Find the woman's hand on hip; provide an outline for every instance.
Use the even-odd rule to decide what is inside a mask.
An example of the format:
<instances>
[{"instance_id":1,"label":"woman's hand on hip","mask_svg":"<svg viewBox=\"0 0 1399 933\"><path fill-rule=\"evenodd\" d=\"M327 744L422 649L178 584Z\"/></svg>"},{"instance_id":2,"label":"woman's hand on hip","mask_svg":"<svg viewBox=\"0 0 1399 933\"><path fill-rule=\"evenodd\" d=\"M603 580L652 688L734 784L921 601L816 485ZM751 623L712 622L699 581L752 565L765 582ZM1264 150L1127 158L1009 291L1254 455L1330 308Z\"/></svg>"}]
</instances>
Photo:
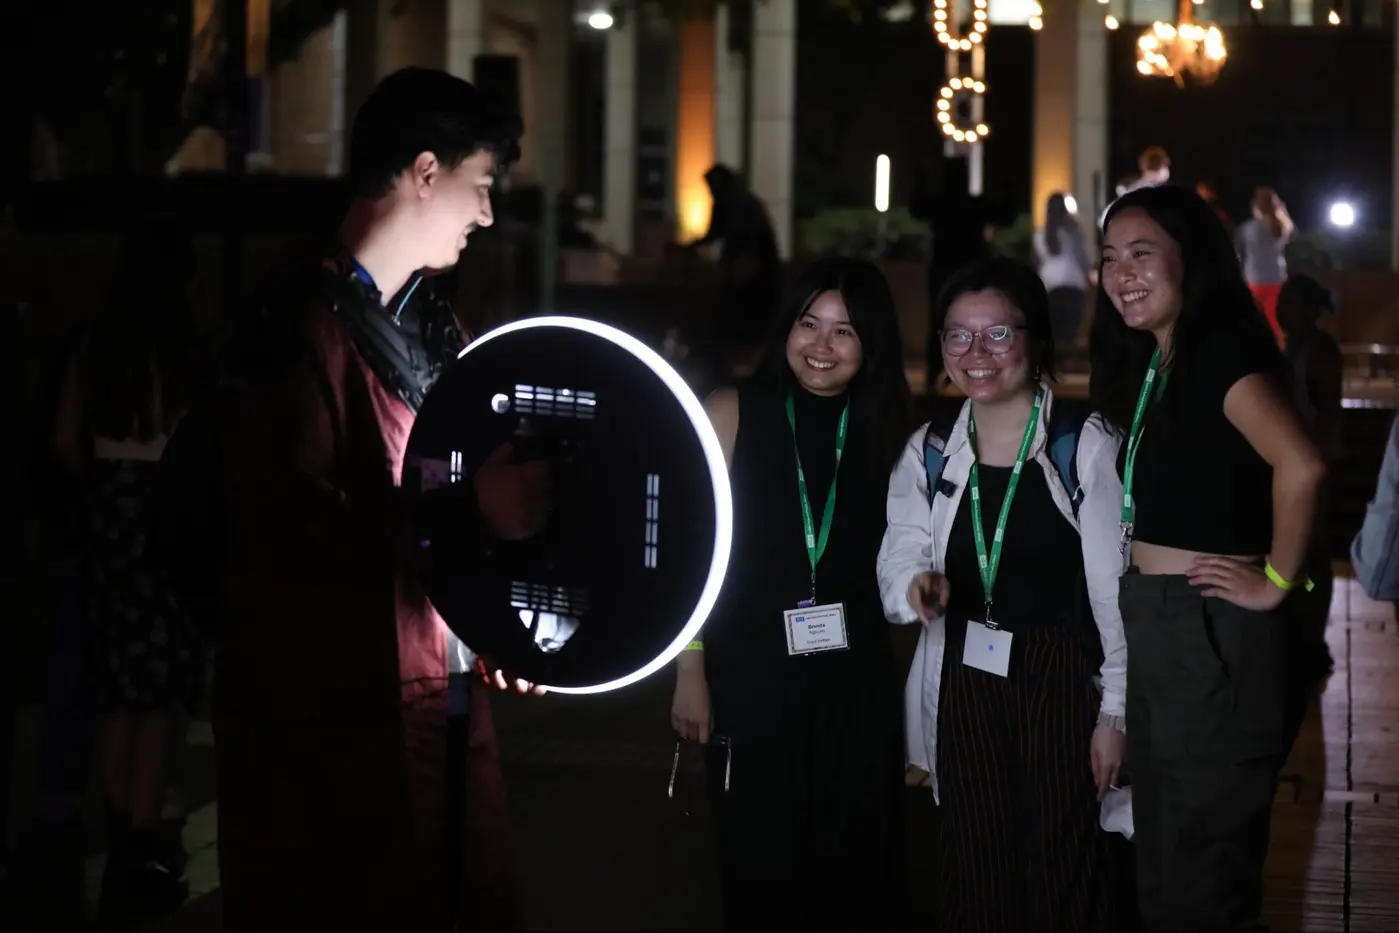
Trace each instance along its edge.
<instances>
[{"instance_id":1,"label":"woman's hand on hip","mask_svg":"<svg viewBox=\"0 0 1399 933\"><path fill-rule=\"evenodd\" d=\"M1243 608L1256 611L1266 611L1276 608L1283 600L1286 592L1271 582L1262 568L1249 559L1221 556L1208 555L1197 557L1187 572L1190 584L1206 587L1203 596L1220 598Z\"/></svg>"}]
</instances>

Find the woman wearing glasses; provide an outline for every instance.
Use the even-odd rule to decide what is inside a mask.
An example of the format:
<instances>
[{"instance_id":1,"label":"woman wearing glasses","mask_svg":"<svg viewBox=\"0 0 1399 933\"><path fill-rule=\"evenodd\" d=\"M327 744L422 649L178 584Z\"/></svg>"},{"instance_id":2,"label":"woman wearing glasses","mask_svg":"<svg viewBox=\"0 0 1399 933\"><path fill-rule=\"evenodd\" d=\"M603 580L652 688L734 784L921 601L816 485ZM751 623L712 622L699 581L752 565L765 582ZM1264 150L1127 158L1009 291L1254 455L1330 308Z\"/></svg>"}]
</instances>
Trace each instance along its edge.
<instances>
[{"instance_id":1,"label":"woman wearing glasses","mask_svg":"<svg viewBox=\"0 0 1399 933\"><path fill-rule=\"evenodd\" d=\"M1285 752L1284 659L1288 627L1279 609L1289 589L1308 586L1303 573L1326 466L1285 390L1283 359L1250 293L1226 233L1203 200L1184 189L1163 187L1132 192L1110 206L1104 230L1099 295L1091 343L1093 404L1123 440L1119 465L1125 486L1120 517L1124 559L1133 566L1121 579L1121 608L1131 652L1128 715L1140 912L1150 930L1197 931L1253 930L1258 926L1275 782Z\"/></svg>"},{"instance_id":2,"label":"woman wearing glasses","mask_svg":"<svg viewBox=\"0 0 1399 933\"><path fill-rule=\"evenodd\" d=\"M969 266L948 281L936 304L943 367L968 400L941 442L925 448L926 427L913 434L889 483L888 526L877 565L885 609L891 621L924 625L906 691L910 762L930 772L943 815L939 902L943 928L951 930L1116 929L1116 913L1105 861L1105 835L1098 827L1099 800L1115 783L1124 753L1125 651L1117 602L1116 513L1122 489L1114 471L1115 444L1099 419L1090 419L1076 436L1049 390L1054 350L1047 294L1037 274L1004 258ZM1064 438L1070 447L1057 465L1050 438Z\"/></svg>"},{"instance_id":3,"label":"woman wearing glasses","mask_svg":"<svg viewBox=\"0 0 1399 933\"><path fill-rule=\"evenodd\" d=\"M680 737L708 744L726 929L887 929L901 880L894 870L902 843L894 813L902 784L898 679L874 570L884 524L882 509L891 467L907 431L908 391L892 293L876 266L856 259L828 258L811 265L791 287L764 363L754 378L713 394L706 405L728 460L734 498L734 543L725 590L698 643L680 659L671 719Z\"/></svg>"}]
</instances>

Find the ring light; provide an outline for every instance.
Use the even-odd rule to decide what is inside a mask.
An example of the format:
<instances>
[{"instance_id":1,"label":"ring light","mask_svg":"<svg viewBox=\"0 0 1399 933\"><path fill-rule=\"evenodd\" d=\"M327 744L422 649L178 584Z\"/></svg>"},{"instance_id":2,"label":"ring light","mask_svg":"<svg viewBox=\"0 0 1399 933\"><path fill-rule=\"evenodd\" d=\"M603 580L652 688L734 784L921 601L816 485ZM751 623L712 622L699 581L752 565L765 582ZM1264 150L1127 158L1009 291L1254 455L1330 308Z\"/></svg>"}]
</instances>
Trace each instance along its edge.
<instances>
[{"instance_id":1,"label":"ring light","mask_svg":"<svg viewBox=\"0 0 1399 933\"><path fill-rule=\"evenodd\" d=\"M644 679L673 660L697 636L719 597L731 553L733 509L725 457L703 407L680 375L646 344L617 328L582 318L552 316L519 320L491 331L469 344L424 399L407 446L402 480L426 594L446 623L463 642L513 675L560 693L589 694L615 690ZM498 542L484 536L474 516L473 475L485 458L508 440L520 459L545 459L551 466L553 508L544 529L526 542Z\"/></svg>"}]
</instances>

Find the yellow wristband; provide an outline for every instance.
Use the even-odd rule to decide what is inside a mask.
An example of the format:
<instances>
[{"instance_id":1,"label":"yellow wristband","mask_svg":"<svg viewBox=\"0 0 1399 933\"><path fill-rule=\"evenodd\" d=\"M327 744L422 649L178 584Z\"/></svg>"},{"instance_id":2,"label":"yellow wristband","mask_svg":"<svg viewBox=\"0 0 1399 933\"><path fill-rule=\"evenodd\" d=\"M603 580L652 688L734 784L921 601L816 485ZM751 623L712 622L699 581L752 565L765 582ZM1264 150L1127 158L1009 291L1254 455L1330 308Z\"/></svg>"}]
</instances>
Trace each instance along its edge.
<instances>
[{"instance_id":1,"label":"yellow wristband","mask_svg":"<svg viewBox=\"0 0 1399 933\"><path fill-rule=\"evenodd\" d=\"M701 651L705 649L702 641L697 639L690 642L683 650L686 651Z\"/></svg>"},{"instance_id":2,"label":"yellow wristband","mask_svg":"<svg viewBox=\"0 0 1399 933\"><path fill-rule=\"evenodd\" d=\"M1285 592L1290 591L1300 585L1307 592L1314 590L1314 584L1308 576L1296 581L1285 580L1272 566L1268 561L1264 568L1265 575L1275 585Z\"/></svg>"}]
</instances>

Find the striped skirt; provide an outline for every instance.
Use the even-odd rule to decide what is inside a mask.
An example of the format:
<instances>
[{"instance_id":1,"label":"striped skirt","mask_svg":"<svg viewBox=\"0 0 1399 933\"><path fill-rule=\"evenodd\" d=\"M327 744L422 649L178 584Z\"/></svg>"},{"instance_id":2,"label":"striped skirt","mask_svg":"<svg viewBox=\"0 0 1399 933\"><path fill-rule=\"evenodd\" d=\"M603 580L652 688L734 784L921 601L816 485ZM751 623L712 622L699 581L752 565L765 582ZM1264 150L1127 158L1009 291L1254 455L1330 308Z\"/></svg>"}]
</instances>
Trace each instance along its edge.
<instances>
[{"instance_id":1,"label":"striped skirt","mask_svg":"<svg viewBox=\"0 0 1399 933\"><path fill-rule=\"evenodd\" d=\"M1079 632L1065 627L1037 627L1014 633L1010 677L999 677L962 664L966 624L950 624L941 687L937 762L942 814L939 909L945 930L1007 931L1048 930L1117 930L1119 892L1113 891L1108 869L1106 834L1099 828L1099 807L1091 771L1090 746L1100 699L1092 681L1095 672Z\"/></svg>"}]
</instances>

